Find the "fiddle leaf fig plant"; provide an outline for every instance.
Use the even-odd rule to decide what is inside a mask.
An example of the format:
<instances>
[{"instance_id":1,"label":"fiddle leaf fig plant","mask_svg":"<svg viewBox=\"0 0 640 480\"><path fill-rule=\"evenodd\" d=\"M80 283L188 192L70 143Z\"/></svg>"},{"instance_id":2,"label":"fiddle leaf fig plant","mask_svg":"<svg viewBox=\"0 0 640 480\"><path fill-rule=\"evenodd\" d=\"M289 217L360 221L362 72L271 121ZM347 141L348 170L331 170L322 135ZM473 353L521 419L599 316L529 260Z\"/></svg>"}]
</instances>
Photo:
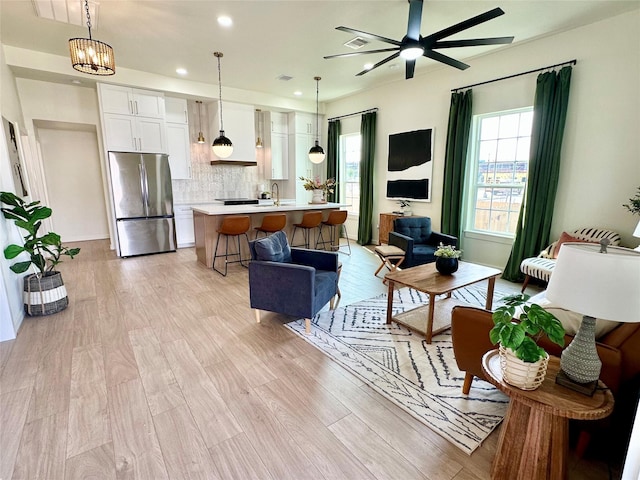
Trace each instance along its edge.
<instances>
[{"instance_id":1,"label":"fiddle leaf fig plant","mask_svg":"<svg viewBox=\"0 0 640 480\"><path fill-rule=\"evenodd\" d=\"M519 359L525 362L534 363L545 357L546 352L537 344L537 340L544 334L553 342L561 346L564 346L564 328L558 319L553 314L536 304L527 304L530 296L526 294L515 294L503 298L504 305L498 307L492 315L494 326L490 332L490 340L494 345L498 343L512 350ZM521 307L522 312L518 321L514 321L517 307Z\"/></svg>"},{"instance_id":2,"label":"fiddle leaf fig plant","mask_svg":"<svg viewBox=\"0 0 640 480\"><path fill-rule=\"evenodd\" d=\"M51 216L52 210L48 207L42 206L39 201L27 203L21 198L10 192L0 192L0 202L6 205L0 209L6 218L14 221L15 225L28 232L24 237L24 245L11 244L4 249L4 257L9 260L14 259L24 252L28 254L29 260L19 261L9 267L16 274L24 273L32 266L42 275L50 271L54 271L58 264L62 262L63 255L73 258L80 252L80 248L69 248L62 245L60 236L52 231L41 236L37 236L43 220Z\"/></svg>"}]
</instances>

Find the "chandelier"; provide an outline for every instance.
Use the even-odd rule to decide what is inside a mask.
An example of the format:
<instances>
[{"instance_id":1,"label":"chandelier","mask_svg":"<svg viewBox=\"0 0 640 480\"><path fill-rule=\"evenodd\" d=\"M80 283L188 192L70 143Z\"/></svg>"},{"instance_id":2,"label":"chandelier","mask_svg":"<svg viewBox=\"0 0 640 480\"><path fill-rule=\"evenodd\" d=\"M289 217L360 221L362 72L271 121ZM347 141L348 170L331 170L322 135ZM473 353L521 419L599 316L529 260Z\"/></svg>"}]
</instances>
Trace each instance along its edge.
<instances>
[{"instance_id":1,"label":"chandelier","mask_svg":"<svg viewBox=\"0 0 640 480\"><path fill-rule=\"evenodd\" d=\"M87 20L87 25L89 33L89 38L73 38L69 40L69 45L71 60L73 68L83 73L95 75L111 75L115 74L115 60L113 50L111 46L103 42L91 38L91 21L88 0L84 0L84 4Z\"/></svg>"}]
</instances>

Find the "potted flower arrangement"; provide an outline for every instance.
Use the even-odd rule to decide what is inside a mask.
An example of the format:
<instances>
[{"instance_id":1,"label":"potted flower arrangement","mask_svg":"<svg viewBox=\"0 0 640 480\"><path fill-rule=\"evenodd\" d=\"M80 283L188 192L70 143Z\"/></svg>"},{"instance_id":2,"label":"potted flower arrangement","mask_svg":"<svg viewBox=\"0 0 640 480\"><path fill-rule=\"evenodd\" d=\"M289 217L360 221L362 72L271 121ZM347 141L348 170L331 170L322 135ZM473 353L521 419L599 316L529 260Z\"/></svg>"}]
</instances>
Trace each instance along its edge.
<instances>
[{"instance_id":1,"label":"potted flower arrangement","mask_svg":"<svg viewBox=\"0 0 640 480\"><path fill-rule=\"evenodd\" d=\"M554 343L563 346L565 332L561 323L553 314L536 304L526 304L530 297L525 294L515 294L501 299L506 303L498 308L492 315L494 326L489 333L492 344L500 343L500 360L503 373L503 379L508 383L524 390L532 390L538 388L544 379L548 363L549 355L544 349L537 344L537 340L544 334ZM518 307L521 311L518 321L514 321L514 316Z\"/></svg>"},{"instance_id":2,"label":"potted flower arrangement","mask_svg":"<svg viewBox=\"0 0 640 480\"><path fill-rule=\"evenodd\" d=\"M400 207L401 212L403 216L411 216L412 213L410 201L408 200L399 200L398 203Z\"/></svg>"},{"instance_id":3,"label":"potted flower arrangement","mask_svg":"<svg viewBox=\"0 0 640 480\"><path fill-rule=\"evenodd\" d=\"M38 234L43 220L51 216L52 212L50 208L40 205L39 201L28 203L21 198L10 192L0 192L0 202L9 206L1 208L5 218L13 220L16 225L27 232L24 237L24 245L11 244L4 249L4 255L6 259L11 260L23 253L28 254L28 259L14 263L10 268L16 274L25 273L31 266L37 272L24 277L25 307L26 313L30 315L47 315L59 312L68 306L68 298L61 274L55 270L57 265L62 262L63 255L73 258L80 252L80 248L69 248L62 245L60 236L52 231L39 237Z\"/></svg>"},{"instance_id":4,"label":"potted flower arrangement","mask_svg":"<svg viewBox=\"0 0 640 480\"><path fill-rule=\"evenodd\" d=\"M334 178L327 179L325 182L320 182L319 176L313 180L302 176L298 178L303 181L303 187L307 190L313 191L313 194L311 203L326 203L326 194L333 193L336 185L336 182Z\"/></svg>"},{"instance_id":5,"label":"potted flower arrangement","mask_svg":"<svg viewBox=\"0 0 640 480\"><path fill-rule=\"evenodd\" d=\"M435 267L442 275L450 275L457 271L459 265L458 260L462 253L462 251L457 249L453 246L449 245L444 246L442 241L434 253L436 257Z\"/></svg>"}]
</instances>

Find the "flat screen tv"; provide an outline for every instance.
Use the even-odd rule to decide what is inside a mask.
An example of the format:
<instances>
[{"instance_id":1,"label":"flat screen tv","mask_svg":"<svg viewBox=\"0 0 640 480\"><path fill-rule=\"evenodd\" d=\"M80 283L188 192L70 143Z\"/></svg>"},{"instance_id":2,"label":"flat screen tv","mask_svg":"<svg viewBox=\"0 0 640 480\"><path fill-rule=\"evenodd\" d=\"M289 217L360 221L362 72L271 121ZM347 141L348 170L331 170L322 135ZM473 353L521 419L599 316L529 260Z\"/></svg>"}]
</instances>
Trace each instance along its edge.
<instances>
[{"instance_id":1,"label":"flat screen tv","mask_svg":"<svg viewBox=\"0 0 640 480\"><path fill-rule=\"evenodd\" d=\"M389 135L389 147L386 198L430 201L430 188L432 172L433 129L418 130Z\"/></svg>"}]
</instances>

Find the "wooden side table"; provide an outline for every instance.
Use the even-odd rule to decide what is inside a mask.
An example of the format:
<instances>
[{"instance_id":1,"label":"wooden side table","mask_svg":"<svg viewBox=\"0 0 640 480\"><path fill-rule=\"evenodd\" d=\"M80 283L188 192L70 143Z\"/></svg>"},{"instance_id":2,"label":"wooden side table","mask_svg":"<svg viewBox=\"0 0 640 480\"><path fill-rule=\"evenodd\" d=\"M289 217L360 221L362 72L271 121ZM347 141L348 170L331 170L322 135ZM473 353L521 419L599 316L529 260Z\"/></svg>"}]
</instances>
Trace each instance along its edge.
<instances>
[{"instance_id":1,"label":"wooden side table","mask_svg":"<svg viewBox=\"0 0 640 480\"><path fill-rule=\"evenodd\" d=\"M560 358L550 357L547 373L543 384L536 390L526 392L503 381L498 350L492 350L483 355L482 368L488 380L511 398L507 413L502 426L496 454L492 465L491 478L503 480L547 480L565 479L566 475L566 466L568 447L568 419L595 420L608 416L613 410L614 400L610 390L600 380L598 389L592 397L586 396L556 384L555 378L560 368Z\"/></svg>"}]
</instances>

